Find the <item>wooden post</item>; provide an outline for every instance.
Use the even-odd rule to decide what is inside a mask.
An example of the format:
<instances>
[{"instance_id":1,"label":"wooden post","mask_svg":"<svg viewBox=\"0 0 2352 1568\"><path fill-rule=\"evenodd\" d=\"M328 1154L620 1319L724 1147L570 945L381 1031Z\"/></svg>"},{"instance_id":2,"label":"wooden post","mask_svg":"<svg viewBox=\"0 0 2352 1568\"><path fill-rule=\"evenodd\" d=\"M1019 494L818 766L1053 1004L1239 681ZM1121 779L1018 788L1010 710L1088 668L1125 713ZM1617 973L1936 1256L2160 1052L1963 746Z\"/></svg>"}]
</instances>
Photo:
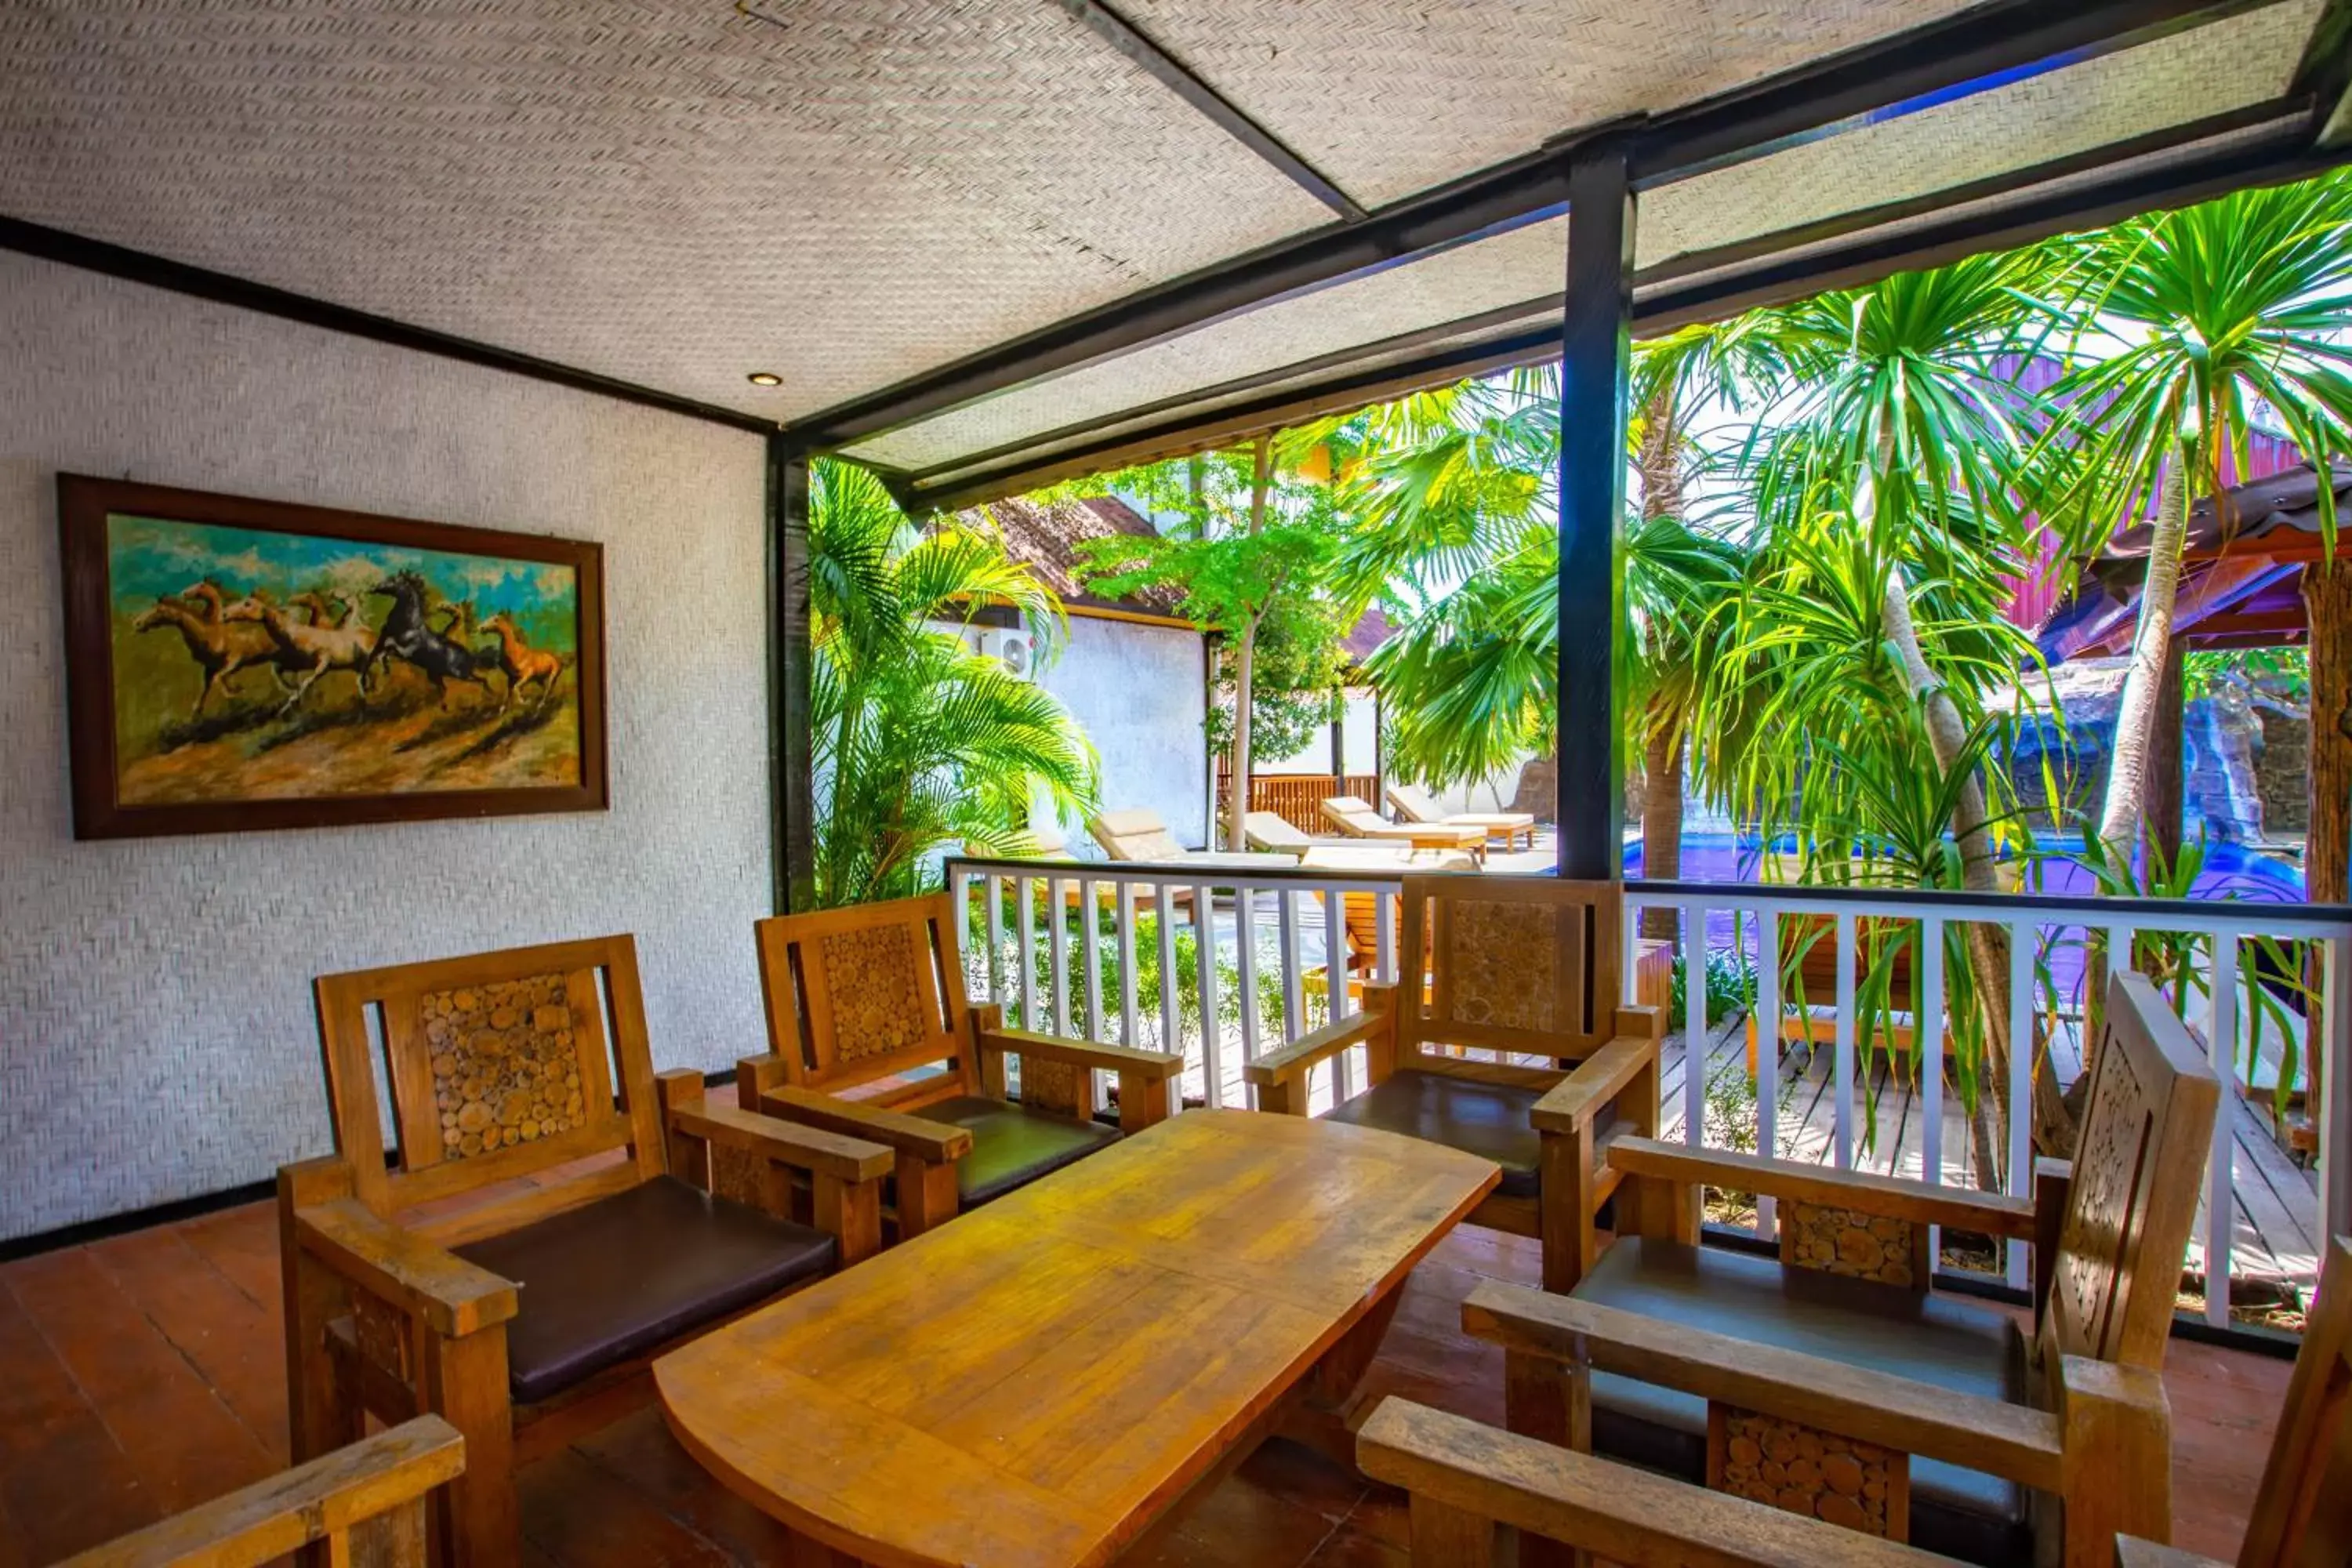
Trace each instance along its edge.
<instances>
[{"instance_id":1,"label":"wooden post","mask_svg":"<svg viewBox=\"0 0 2352 1568\"><path fill-rule=\"evenodd\" d=\"M2343 903L2347 899L2347 863L2352 861L2352 563L2337 562L2327 571L2320 562L2305 568L2302 591L2306 611L2310 687L2307 764L2308 812L2305 879L2308 903ZM2332 1039L2318 969L2318 944L2313 943L2306 978L2315 995L2307 1014L2306 1038L2318 1043ZM2323 1097L2334 1089L2322 1073L2313 1073L2316 1091L2306 1107L2313 1133L2326 1124Z\"/></svg>"},{"instance_id":2,"label":"wooden post","mask_svg":"<svg viewBox=\"0 0 2352 1568\"><path fill-rule=\"evenodd\" d=\"M1624 618L1622 547L1635 205L1624 142L1605 139L1572 153L1569 174L1570 238L1561 375L1560 544L1558 585L1558 871L1563 878L1615 881L1622 877L1623 706L1617 682L1616 637Z\"/></svg>"},{"instance_id":3,"label":"wooden post","mask_svg":"<svg viewBox=\"0 0 2352 1568\"><path fill-rule=\"evenodd\" d=\"M2160 849L2162 863L2168 868L2178 858L2183 836L2185 749L2184 722L2184 638L2176 633L2168 641L2161 674L2150 742L2149 767L2143 796L2143 835L2152 852Z\"/></svg>"},{"instance_id":4,"label":"wooden post","mask_svg":"<svg viewBox=\"0 0 2352 1568\"><path fill-rule=\"evenodd\" d=\"M811 709L812 619L808 548L810 512L810 458L778 434L768 442L769 569L771 595L771 768L772 779L775 902L778 912L802 912L815 907L814 797Z\"/></svg>"}]
</instances>

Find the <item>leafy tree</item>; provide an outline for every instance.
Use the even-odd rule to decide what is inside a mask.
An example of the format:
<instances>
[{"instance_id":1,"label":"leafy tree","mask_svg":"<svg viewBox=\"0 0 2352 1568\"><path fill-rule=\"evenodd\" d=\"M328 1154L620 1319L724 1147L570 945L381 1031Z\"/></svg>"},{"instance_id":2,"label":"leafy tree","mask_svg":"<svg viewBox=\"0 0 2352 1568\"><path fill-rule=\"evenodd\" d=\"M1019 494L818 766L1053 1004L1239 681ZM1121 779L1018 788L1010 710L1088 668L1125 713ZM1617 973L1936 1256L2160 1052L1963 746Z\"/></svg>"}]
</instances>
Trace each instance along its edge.
<instances>
[{"instance_id":1,"label":"leafy tree","mask_svg":"<svg viewBox=\"0 0 2352 1568\"><path fill-rule=\"evenodd\" d=\"M1058 600L991 536L947 527L918 531L867 470L823 461L812 472L810 559L814 661L811 689L817 801L816 895L824 908L913 895L932 877L932 855L960 840L983 855L1035 853L1025 826L1032 797L1040 791L1065 815L1091 811L1097 803L1098 759L1075 719L1041 686L1014 678L999 660L976 653L964 636L981 606L1010 605L1049 652L1066 630Z\"/></svg>"},{"instance_id":2,"label":"leafy tree","mask_svg":"<svg viewBox=\"0 0 2352 1568\"><path fill-rule=\"evenodd\" d=\"M2094 350L2053 392L2064 412L2043 442L2043 511L2081 552L2095 549L2152 499L2154 532L2097 833L2110 861L2129 865L2144 803L2163 664L2170 639L2188 515L2196 500L2219 496L2230 474L2247 472L2252 404L2265 403L2307 458L2319 464L2352 453L2352 351L2344 341L2352 325L2352 176L2341 171L2295 184L2239 193L2180 211L2149 216L2087 237L2079 246L2078 330ZM2336 523L2333 489L2320 486L2321 530L2332 555Z\"/></svg>"},{"instance_id":3,"label":"leafy tree","mask_svg":"<svg viewBox=\"0 0 2352 1568\"><path fill-rule=\"evenodd\" d=\"M1342 667L1347 620L1324 589L1338 539L1338 519L1329 487L1297 473L1295 444L1263 437L1245 452L1215 454L1111 476L1107 488L1139 496L1156 510L1176 510L1182 519L1170 532L1148 537L1121 535L1085 542L1082 574L1090 588L1114 596L1154 586L1179 591L1181 613L1205 630L1223 633L1222 686L1233 694L1230 711L1211 717L1210 740L1229 746L1230 774L1225 828L1229 847L1244 848L1251 762L1258 748L1261 722L1278 752L1298 749L1317 722L1328 722Z\"/></svg>"}]
</instances>

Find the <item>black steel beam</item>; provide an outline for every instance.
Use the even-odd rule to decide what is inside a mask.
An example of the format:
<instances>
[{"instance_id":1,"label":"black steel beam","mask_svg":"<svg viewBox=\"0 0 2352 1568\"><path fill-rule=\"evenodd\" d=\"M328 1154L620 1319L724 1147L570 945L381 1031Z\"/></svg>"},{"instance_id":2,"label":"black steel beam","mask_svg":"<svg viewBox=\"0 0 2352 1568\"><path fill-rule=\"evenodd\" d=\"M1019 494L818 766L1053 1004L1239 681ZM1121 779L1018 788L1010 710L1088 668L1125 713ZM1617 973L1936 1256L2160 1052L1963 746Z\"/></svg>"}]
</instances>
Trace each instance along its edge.
<instances>
[{"instance_id":1,"label":"black steel beam","mask_svg":"<svg viewBox=\"0 0 2352 1568\"><path fill-rule=\"evenodd\" d=\"M2352 142L2352 0L2329 0L2316 24L2295 79L2296 87L2313 94L2320 101L2316 121L2318 145L2327 149Z\"/></svg>"},{"instance_id":2,"label":"black steel beam","mask_svg":"<svg viewBox=\"0 0 2352 1568\"><path fill-rule=\"evenodd\" d=\"M814 740L810 681L812 658L809 548L810 458L779 436L770 437L767 459L768 563L772 605L770 616L770 707L772 843L775 906L779 912L802 912L815 907Z\"/></svg>"},{"instance_id":3,"label":"black steel beam","mask_svg":"<svg viewBox=\"0 0 2352 1568\"><path fill-rule=\"evenodd\" d=\"M1636 198L1630 184L1629 150L1620 142L1580 150L1570 165L1570 222L1560 377L1559 557L1558 571L1557 868L1563 879L1614 881L1622 878L1623 698L1615 652L1624 615L1622 521L1624 502Z\"/></svg>"},{"instance_id":4,"label":"black steel beam","mask_svg":"<svg viewBox=\"0 0 2352 1568\"><path fill-rule=\"evenodd\" d=\"M1099 0L1055 0L1060 6L1217 127L1339 216L1351 221L1366 217L1365 209L1285 143Z\"/></svg>"},{"instance_id":5,"label":"black steel beam","mask_svg":"<svg viewBox=\"0 0 2352 1568\"><path fill-rule=\"evenodd\" d=\"M796 421L793 432L813 447L835 448L965 404L996 391L1166 340L1216 320L1559 214L1567 200L1560 148L1538 150L1379 209L1359 223L1328 225L1152 288ZM1949 18L1767 79L1748 88L1639 122L1630 144L1630 164L1642 185L1654 185L1773 151L1871 112L1965 89L1971 83L2049 62L2083 59L2275 0L2091 0L2062 6L2044 0L1991 0Z\"/></svg>"},{"instance_id":6,"label":"black steel beam","mask_svg":"<svg viewBox=\"0 0 2352 1568\"><path fill-rule=\"evenodd\" d=\"M0 215L0 247L134 282L444 358L489 368L762 435L778 429L777 422L544 359L425 328L227 274Z\"/></svg>"}]
</instances>

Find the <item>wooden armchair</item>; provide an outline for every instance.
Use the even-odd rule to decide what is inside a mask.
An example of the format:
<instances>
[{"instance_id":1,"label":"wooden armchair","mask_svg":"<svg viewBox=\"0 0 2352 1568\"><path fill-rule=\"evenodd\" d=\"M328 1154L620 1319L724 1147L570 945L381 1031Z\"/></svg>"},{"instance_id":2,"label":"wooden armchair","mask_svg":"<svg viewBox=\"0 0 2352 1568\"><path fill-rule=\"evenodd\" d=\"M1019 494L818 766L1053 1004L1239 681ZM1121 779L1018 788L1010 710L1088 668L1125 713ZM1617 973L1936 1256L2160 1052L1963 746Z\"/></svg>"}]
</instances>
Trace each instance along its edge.
<instances>
[{"instance_id":1,"label":"wooden armchair","mask_svg":"<svg viewBox=\"0 0 2352 1568\"><path fill-rule=\"evenodd\" d=\"M2051 1561L2104 1568L2119 1529L2163 1541L2169 1527L2168 1414L2158 1373L2214 1121L2218 1087L2195 1044L2145 976L2116 978L2073 1173L2046 1164L2035 1202L1629 1138L1604 1152L1618 1186L1618 1238L1569 1297L1486 1282L1464 1306L1466 1330L1506 1348L1507 1416L1513 1431L1622 1459L1976 1563ZM1936 1225L2035 1242L2037 1309L2030 1346L2009 1313L1929 1291L1928 1229ZM1781 1259L1696 1246L1700 1184L1772 1194L1780 1204Z\"/></svg>"},{"instance_id":2,"label":"wooden armchair","mask_svg":"<svg viewBox=\"0 0 2352 1568\"><path fill-rule=\"evenodd\" d=\"M338 1153L283 1168L278 1179L293 1458L309 1461L359 1437L366 1415L393 1422L431 1412L463 1434L468 1465L435 1509L443 1563L509 1564L520 1557L512 1468L591 1428L650 1391L646 1363L681 1340L876 1250L888 1150L834 1133L704 1102L701 1074L652 1070L633 940L617 936L322 977L315 989ZM703 1191L713 1148L734 1151L757 1171L754 1207ZM389 1167L376 1084L380 1066L389 1085L398 1160Z\"/></svg>"},{"instance_id":3,"label":"wooden armchair","mask_svg":"<svg viewBox=\"0 0 2352 1568\"><path fill-rule=\"evenodd\" d=\"M1621 885L1541 878L1407 877L1400 952L1429 954L1425 994L1416 1000L1391 984L1364 984L1365 1008L1244 1066L1262 1110L1306 1115L1310 1071L1357 1044L1366 1047L1368 1088L1328 1111L1326 1119L1382 1128L1494 1159L1504 1169L1500 1185L1469 1216L1471 1222L1541 1239L1546 1288L1570 1289L1597 1258L1595 1215L1622 1178L1600 1157L1612 1140L1658 1131L1661 1011L1618 1005L1622 932Z\"/></svg>"},{"instance_id":4,"label":"wooden armchair","mask_svg":"<svg viewBox=\"0 0 2352 1568\"><path fill-rule=\"evenodd\" d=\"M967 1003L950 895L944 894L761 921L755 926L772 1050L739 1065L739 1099L775 1117L887 1145L896 1159L891 1203L899 1237L909 1238L974 1205L1016 1189L1166 1118L1183 1058L1004 1028L1000 1006ZM1118 1129L1097 1121L1096 1069L1117 1075ZM1019 1102L1006 1099L1006 1057L1020 1058Z\"/></svg>"},{"instance_id":5,"label":"wooden armchair","mask_svg":"<svg viewBox=\"0 0 2352 1568\"><path fill-rule=\"evenodd\" d=\"M365 1563L373 1568L426 1568L425 1499L430 1491L460 1475L465 1464L464 1442L455 1428L436 1416L425 1415L67 1560L58 1568L257 1568L307 1547L322 1546L333 1564Z\"/></svg>"},{"instance_id":6,"label":"wooden armchair","mask_svg":"<svg viewBox=\"0 0 2352 1568\"><path fill-rule=\"evenodd\" d=\"M1360 1429L1357 1458L1366 1475L1410 1490L1413 1568L1491 1568L1497 1523L1610 1560L1630 1563L1704 1563L1720 1568L1814 1568L1817 1564L1948 1568L1953 1560L1738 1497L1717 1493L1391 1397ZM2310 1319L2240 1552L2237 1568L2291 1568L2343 1563L2352 1553L2352 1241L2339 1237L2328 1247L2317 1311ZM2129 1534L2113 1541L2113 1568L2225 1568L2221 1563Z\"/></svg>"}]
</instances>

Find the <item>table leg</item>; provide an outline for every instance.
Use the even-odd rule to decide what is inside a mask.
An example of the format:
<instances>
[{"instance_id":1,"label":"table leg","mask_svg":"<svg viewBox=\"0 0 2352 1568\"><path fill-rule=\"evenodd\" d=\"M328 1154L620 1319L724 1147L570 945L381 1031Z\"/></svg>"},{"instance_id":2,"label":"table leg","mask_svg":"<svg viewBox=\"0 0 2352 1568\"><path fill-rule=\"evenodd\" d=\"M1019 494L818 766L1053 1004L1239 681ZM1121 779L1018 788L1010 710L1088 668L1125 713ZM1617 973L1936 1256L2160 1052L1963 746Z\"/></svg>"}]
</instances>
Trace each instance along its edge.
<instances>
[{"instance_id":1,"label":"table leg","mask_svg":"<svg viewBox=\"0 0 2352 1568\"><path fill-rule=\"evenodd\" d=\"M1279 1433L1352 1469L1355 1465L1354 1415L1356 1396L1398 1310L1404 1286L1401 1282L1329 1349L1307 1375L1279 1424Z\"/></svg>"}]
</instances>

